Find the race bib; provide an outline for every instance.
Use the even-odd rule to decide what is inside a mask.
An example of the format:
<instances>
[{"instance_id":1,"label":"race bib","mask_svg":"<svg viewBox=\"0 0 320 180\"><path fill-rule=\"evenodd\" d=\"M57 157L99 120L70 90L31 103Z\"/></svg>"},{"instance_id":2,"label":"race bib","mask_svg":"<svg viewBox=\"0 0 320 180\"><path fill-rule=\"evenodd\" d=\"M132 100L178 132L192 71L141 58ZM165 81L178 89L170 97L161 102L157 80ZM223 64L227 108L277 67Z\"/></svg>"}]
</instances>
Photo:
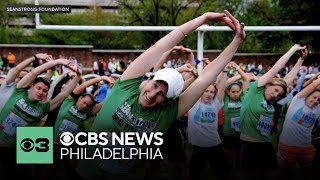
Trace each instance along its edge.
<instances>
[{"instance_id":1,"label":"race bib","mask_svg":"<svg viewBox=\"0 0 320 180\"><path fill-rule=\"evenodd\" d=\"M271 118L261 115L260 116L259 121L257 127L257 128L260 132L262 135L266 136L270 136L270 132L272 128L273 124L273 120Z\"/></svg>"},{"instance_id":2,"label":"race bib","mask_svg":"<svg viewBox=\"0 0 320 180\"><path fill-rule=\"evenodd\" d=\"M238 132L240 132L240 117L234 117L230 119L231 123L231 128Z\"/></svg>"},{"instance_id":3,"label":"race bib","mask_svg":"<svg viewBox=\"0 0 320 180\"><path fill-rule=\"evenodd\" d=\"M16 128L19 126L27 126L28 123L25 121L23 119L12 112L9 115L0 126L7 135L11 136L15 136L16 134Z\"/></svg>"},{"instance_id":4,"label":"race bib","mask_svg":"<svg viewBox=\"0 0 320 180\"><path fill-rule=\"evenodd\" d=\"M79 126L73 122L69 120L65 119L64 119L61 124L59 128L59 131L63 133L64 132L69 132L73 134L74 135L79 132L78 128Z\"/></svg>"},{"instance_id":5,"label":"race bib","mask_svg":"<svg viewBox=\"0 0 320 180\"><path fill-rule=\"evenodd\" d=\"M130 170L134 165L137 158L135 157L137 156L132 156L132 159L115 159L111 157L110 159L104 159L96 158L95 161L98 168L109 173L114 174L118 174L126 172ZM105 146L98 147L100 152L110 152L107 150L103 150L103 148L106 148L113 152L113 149L117 148L116 152L120 152L120 157L121 156L123 156L121 154L124 153L123 157L128 157L130 154L130 148L134 148L136 146L129 146L121 145L117 142L114 146L110 143ZM111 132L109 135L109 132L107 136L108 142L111 142ZM105 155L108 156L109 156L109 154ZM117 158L119 156L118 154ZM117 150L120 149L122 150Z\"/></svg>"}]
</instances>

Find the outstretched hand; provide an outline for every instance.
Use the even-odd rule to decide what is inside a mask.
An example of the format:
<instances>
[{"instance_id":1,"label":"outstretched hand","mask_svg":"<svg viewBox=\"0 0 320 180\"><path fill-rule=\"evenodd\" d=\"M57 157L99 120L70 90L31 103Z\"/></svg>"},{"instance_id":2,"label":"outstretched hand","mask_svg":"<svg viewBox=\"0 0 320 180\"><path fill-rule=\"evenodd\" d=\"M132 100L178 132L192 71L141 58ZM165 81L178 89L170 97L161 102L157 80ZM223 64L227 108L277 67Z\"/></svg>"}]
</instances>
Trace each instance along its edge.
<instances>
[{"instance_id":1,"label":"outstretched hand","mask_svg":"<svg viewBox=\"0 0 320 180\"><path fill-rule=\"evenodd\" d=\"M291 48L292 50L297 51L303 50L306 49L306 46L302 46L299 44L294 44Z\"/></svg>"},{"instance_id":2,"label":"outstretched hand","mask_svg":"<svg viewBox=\"0 0 320 180\"><path fill-rule=\"evenodd\" d=\"M307 58L308 53L308 49L306 48L304 49L303 49L299 51L298 52L301 59L304 60Z\"/></svg>"},{"instance_id":3,"label":"outstretched hand","mask_svg":"<svg viewBox=\"0 0 320 180\"><path fill-rule=\"evenodd\" d=\"M228 26L236 33L236 37L241 39L242 40L245 38L244 23L240 23L229 11L225 10L224 9L224 13L220 13L212 12L205 13L206 20L208 21L212 21L224 23Z\"/></svg>"},{"instance_id":4,"label":"outstretched hand","mask_svg":"<svg viewBox=\"0 0 320 180\"><path fill-rule=\"evenodd\" d=\"M49 55L45 53L39 53L35 55L38 59L43 59L41 60L49 61L53 59L52 56L53 55Z\"/></svg>"},{"instance_id":5,"label":"outstretched hand","mask_svg":"<svg viewBox=\"0 0 320 180\"><path fill-rule=\"evenodd\" d=\"M238 69L239 66L233 61L231 62L228 63L230 64L226 65L230 68Z\"/></svg>"},{"instance_id":6,"label":"outstretched hand","mask_svg":"<svg viewBox=\"0 0 320 180\"><path fill-rule=\"evenodd\" d=\"M184 64L184 65L180 67L181 72L189 72L193 71L194 68L191 64L188 63Z\"/></svg>"},{"instance_id":7,"label":"outstretched hand","mask_svg":"<svg viewBox=\"0 0 320 180\"><path fill-rule=\"evenodd\" d=\"M63 65L70 69L70 70L74 72L78 75L81 75L80 69L78 65L69 60L65 59L59 59L61 60Z\"/></svg>"},{"instance_id":8,"label":"outstretched hand","mask_svg":"<svg viewBox=\"0 0 320 180\"><path fill-rule=\"evenodd\" d=\"M239 39L241 40L245 39L246 33L245 35L244 26L245 24L237 20L229 11L225 10L224 11L226 15L229 19L230 20L226 19L226 23L235 33L237 38L241 38ZM231 23L230 21L231 19Z\"/></svg>"}]
</instances>

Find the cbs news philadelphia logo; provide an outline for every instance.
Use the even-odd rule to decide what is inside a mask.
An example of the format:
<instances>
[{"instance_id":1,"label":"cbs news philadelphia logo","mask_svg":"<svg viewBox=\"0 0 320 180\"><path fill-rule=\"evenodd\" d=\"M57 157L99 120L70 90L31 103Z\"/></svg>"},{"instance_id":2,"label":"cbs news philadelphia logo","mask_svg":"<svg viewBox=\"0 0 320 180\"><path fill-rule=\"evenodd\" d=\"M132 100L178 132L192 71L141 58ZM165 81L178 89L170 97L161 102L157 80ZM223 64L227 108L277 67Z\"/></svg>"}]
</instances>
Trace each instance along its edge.
<instances>
[{"instance_id":1,"label":"cbs news philadelphia logo","mask_svg":"<svg viewBox=\"0 0 320 180\"><path fill-rule=\"evenodd\" d=\"M17 159L17 164L52 164L53 162L53 128L51 127L17 127L17 139L16 143Z\"/></svg>"}]
</instances>

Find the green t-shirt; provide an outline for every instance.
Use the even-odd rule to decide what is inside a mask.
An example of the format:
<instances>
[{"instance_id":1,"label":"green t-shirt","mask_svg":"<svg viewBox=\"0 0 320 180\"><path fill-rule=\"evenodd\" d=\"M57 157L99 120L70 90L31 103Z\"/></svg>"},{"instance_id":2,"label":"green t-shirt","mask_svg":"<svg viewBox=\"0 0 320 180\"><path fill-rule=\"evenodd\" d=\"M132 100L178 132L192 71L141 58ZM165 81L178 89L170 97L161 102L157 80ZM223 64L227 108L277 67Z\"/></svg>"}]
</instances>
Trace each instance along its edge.
<instances>
[{"instance_id":1,"label":"green t-shirt","mask_svg":"<svg viewBox=\"0 0 320 180\"><path fill-rule=\"evenodd\" d=\"M21 126L37 126L39 121L50 111L50 102L45 102L45 103L37 101L31 101L28 97L28 89L24 88L14 88L14 89L10 97L9 97L0 114L0 137L1 141L11 145L15 145L16 139L16 127Z\"/></svg>"},{"instance_id":2,"label":"green t-shirt","mask_svg":"<svg viewBox=\"0 0 320 180\"><path fill-rule=\"evenodd\" d=\"M92 116L92 108L88 108L87 110L82 112L78 111L78 110L75 104L76 104L77 100L68 98L63 101L63 103L60 108L54 127L54 137L55 139L59 139L61 134L64 132L70 132L74 135L75 135L79 132L80 128L84 126L85 121L90 117Z\"/></svg>"},{"instance_id":3,"label":"green t-shirt","mask_svg":"<svg viewBox=\"0 0 320 180\"><path fill-rule=\"evenodd\" d=\"M152 132L165 132L177 118L179 98L171 99L167 99L164 104L164 105L148 109L142 109L141 105L138 102L141 90L139 87L143 78L139 78L122 81L119 78L116 82L110 95L95 119L91 129L91 131L98 133L103 132L140 132L138 133L145 132L149 133ZM82 176L88 179L121 179L134 178L141 179L144 177L146 168L146 162L143 158L141 159L136 158L132 160L117 160L113 159L103 160L81 160L77 170L80 174ZM87 154L92 155L97 147L93 146L87 146ZM121 147L126 149L126 147L122 146Z\"/></svg>"},{"instance_id":4,"label":"green t-shirt","mask_svg":"<svg viewBox=\"0 0 320 180\"><path fill-rule=\"evenodd\" d=\"M240 125L241 133L245 134L265 142L271 142L271 138L270 133L273 124L274 108L272 102L266 102L264 95L265 86L258 87L258 81L255 81L249 88L244 98L240 112L240 121L241 121Z\"/></svg>"},{"instance_id":5,"label":"green t-shirt","mask_svg":"<svg viewBox=\"0 0 320 180\"><path fill-rule=\"evenodd\" d=\"M233 100L227 95L224 96L224 104L223 108L224 116L223 133L226 135L232 135L239 134L240 132L240 111L242 104L243 99L245 94L241 93L239 99L236 101Z\"/></svg>"}]
</instances>

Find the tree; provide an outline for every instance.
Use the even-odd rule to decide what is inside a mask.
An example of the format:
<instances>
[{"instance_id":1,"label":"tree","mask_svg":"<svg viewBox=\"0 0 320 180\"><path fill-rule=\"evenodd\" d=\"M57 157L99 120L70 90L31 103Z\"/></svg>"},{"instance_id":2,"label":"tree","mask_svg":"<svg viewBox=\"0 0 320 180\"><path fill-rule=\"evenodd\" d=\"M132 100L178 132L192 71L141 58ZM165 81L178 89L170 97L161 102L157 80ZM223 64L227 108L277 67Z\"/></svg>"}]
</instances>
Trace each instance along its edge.
<instances>
[{"instance_id":1,"label":"tree","mask_svg":"<svg viewBox=\"0 0 320 180\"><path fill-rule=\"evenodd\" d=\"M320 8L320 4L318 1L306 0L260 0L258 1L254 1L248 5L243 15L240 19L244 21L246 25L255 26L269 26L312 25L316 25L320 23L319 17L320 13L318 9ZM318 32L250 32L247 36L246 42L244 46L250 45L254 49L248 47L249 52L284 52L295 43L308 44L309 48L314 52L320 47L320 36Z\"/></svg>"},{"instance_id":2,"label":"tree","mask_svg":"<svg viewBox=\"0 0 320 180\"><path fill-rule=\"evenodd\" d=\"M133 49L134 47L133 38L124 39L125 35L132 33L133 32L122 32L100 31L72 31L50 30L34 30L33 36L28 39L29 43L59 44L75 45L93 45L95 49L124 49L128 48ZM119 25L120 20L118 16L114 14L104 12L102 8L91 8L83 13L67 14L41 14L42 24L67 25Z\"/></svg>"},{"instance_id":3,"label":"tree","mask_svg":"<svg viewBox=\"0 0 320 180\"><path fill-rule=\"evenodd\" d=\"M178 17L180 14L180 12L187 8L187 4L183 4L178 0L162 0L144 1L142 0L138 1L122 0L118 0L119 6L120 14L124 20L125 25L134 26L176 26ZM150 32L143 32L139 33L143 36L144 43L142 48L146 48L150 46L167 33L167 32L154 31Z\"/></svg>"},{"instance_id":4,"label":"tree","mask_svg":"<svg viewBox=\"0 0 320 180\"><path fill-rule=\"evenodd\" d=\"M6 6L13 5L17 5L20 3L16 0L9 0L5 1L0 1L0 43L19 43L19 38L20 40L23 36L23 33L21 27L18 26L14 27L9 27L15 19L16 20L19 16L20 18L21 14L11 13L6 12Z\"/></svg>"}]
</instances>

